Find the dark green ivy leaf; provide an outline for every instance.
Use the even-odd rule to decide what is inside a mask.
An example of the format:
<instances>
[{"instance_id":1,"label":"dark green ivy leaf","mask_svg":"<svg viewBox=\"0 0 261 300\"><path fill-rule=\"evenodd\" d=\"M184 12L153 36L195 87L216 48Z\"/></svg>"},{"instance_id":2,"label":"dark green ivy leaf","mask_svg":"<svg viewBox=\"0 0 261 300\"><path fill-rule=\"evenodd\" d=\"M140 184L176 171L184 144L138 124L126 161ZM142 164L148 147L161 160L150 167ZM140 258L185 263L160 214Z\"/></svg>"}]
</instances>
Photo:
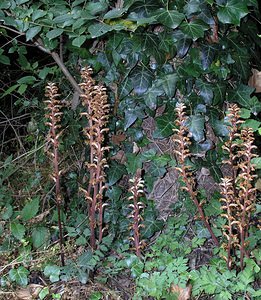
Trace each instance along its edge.
<instances>
[{"instance_id":1,"label":"dark green ivy leaf","mask_svg":"<svg viewBox=\"0 0 261 300\"><path fill-rule=\"evenodd\" d=\"M241 18L242 18L248 14L247 2L243 0L240 1L236 0L227 0L225 5L220 6L219 10L217 15L220 22L227 24L241 25L240 24L240 22Z\"/></svg>"},{"instance_id":2,"label":"dark green ivy leaf","mask_svg":"<svg viewBox=\"0 0 261 300\"><path fill-rule=\"evenodd\" d=\"M110 165L110 167L107 172L108 181L108 185L111 186L113 185L121 179L124 174L126 174L126 170L125 166L116 162L112 161Z\"/></svg>"},{"instance_id":3,"label":"dark green ivy leaf","mask_svg":"<svg viewBox=\"0 0 261 300\"><path fill-rule=\"evenodd\" d=\"M200 141L204 140L204 133L205 121L205 117L202 115L192 115L189 117L188 124L189 130L191 133L193 137L196 142L200 142Z\"/></svg>"},{"instance_id":4,"label":"dark green ivy leaf","mask_svg":"<svg viewBox=\"0 0 261 300\"><path fill-rule=\"evenodd\" d=\"M173 39L175 43L175 45L177 49L177 53L178 57L182 58L186 55L188 51L191 46L192 42L192 39L187 37L182 31L178 30L173 35Z\"/></svg>"},{"instance_id":5,"label":"dark green ivy leaf","mask_svg":"<svg viewBox=\"0 0 261 300\"><path fill-rule=\"evenodd\" d=\"M204 32L209 29L208 25L204 22L200 20L196 19L190 22L184 21L180 26L181 31L187 35L189 37L193 39L193 41L197 40L199 38L203 38L204 36Z\"/></svg>"},{"instance_id":6,"label":"dark green ivy leaf","mask_svg":"<svg viewBox=\"0 0 261 300\"><path fill-rule=\"evenodd\" d=\"M196 81L196 87L199 91L199 94L200 96L204 101L207 105L211 105L212 104L213 94L213 90L211 85L199 79L197 80Z\"/></svg>"},{"instance_id":7,"label":"dark green ivy leaf","mask_svg":"<svg viewBox=\"0 0 261 300\"><path fill-rule=\"evenodd\" d=\"M243 107L251 109L250 102L251 95L254 91L254 88L251 87L247 85L241 84L240 84L236 90L232 90L229 92L228 99L231 102L235 102L243 106Z\"/></svg>"},{"instance_id":8,"label":"dark green ivy leaf","mask_svg":"<svg viewBox=\"0 0 261 300\"><path fill-rule=\"evenodd\" d=\"M168 27L173 29L177 28L182 21L185 17L185 15L175 10L171 10L163 9L163 8L156 11L155 14L156 17L159 22Z\"/></svg>"},{"instance_id":9,"label":"dark green ivy leaf","mask_svg":"<svg viewBox=\"0 0 261 300\"><path fill-rule=\"evenodd\" d=\"M151 85L152 84L153 76L149 69L144 66L141 67L139 66L132 71L130 75L134 91L137 95L140 95L145 93Z\"/></svg>"}]
</instances>

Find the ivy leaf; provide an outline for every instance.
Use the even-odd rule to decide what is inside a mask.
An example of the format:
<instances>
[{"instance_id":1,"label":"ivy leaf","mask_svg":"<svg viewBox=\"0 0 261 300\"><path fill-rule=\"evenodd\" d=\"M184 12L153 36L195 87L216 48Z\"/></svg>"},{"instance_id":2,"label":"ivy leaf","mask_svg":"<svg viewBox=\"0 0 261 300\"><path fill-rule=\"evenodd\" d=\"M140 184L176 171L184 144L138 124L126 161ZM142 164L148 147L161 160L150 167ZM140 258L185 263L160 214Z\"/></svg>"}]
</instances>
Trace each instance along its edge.
<instances>
[{"instance_id":1,"label":"ivy leaf","mask_svg":"<svg viewBox=\"0 0 261 300\"><path fill-rule=\"evenodd\" d=\"M172 110L170 110L166 113L161 116L160 116L155 119L157 127L153 135L154 138L163 138L168 137L173 134L174 123L175 117L175 113L174 109Z\"/></svg>"},{"instance_id":2,"label":"ivy leaf","mask_svg":"<svg viewBox=\"0 0 261 300\"><path fill-rule=\"evenodd\" d=\"M245 127L249 127L253 129L253 131L256 131L260 128L261 122L258 121L253 119L247 119L249 120L245 120L245 121L242 125L243 129Z\"/></svg>"},{"instance_id":3,"label":"ivy leaf","mask_svg":"<svg viewBox=\"0 0 261 300\"><path fill-rule=\"evenodd\" d=\"M203 115L191 115L189 118L188 122L188 126L189 130L192 134L195 141L198 142L204 140L204 131L205 119Z\"/></svg>"},{"instance_id":4,"label":"ivy leaf","mask_svg":"<svg viewBox=\"0 0 261 300\"><path fill-rule=\"evenodd\" d=\"M36 26L29 28L26 33L26 41L32 40L41 30L43 28L40 26Z\"/></svg>"},{"instance_id":5,"label":"ivy leaf","mask_svg":"<svg viewBox=\"0 0 261 300\"><path fill-rule=\"evenodd\" d=\"M34 248L39 248L45 246L45 245L49 238L50 234L49 229L43 226L41 226L33 229L32 234L32 240Z\"/></svg>"},{"instance_id":6,"label":"ivy leaf","mask_svg":"<svg viewBox=\"0 0 261 300\"><path fill-rule=\"evenodd\" d=\"M207 45L203 45L201 48L201 56L202 66L203 70L207 70L213 61L215 56L215 48L212 46Z\"/></svg>"},{"instance_id":7,"label":"ivy leaf","mask_svg":"<svg viewBox=\"0 0 261 300\"><path fill-rule=\"evenodd\" d=\"M28 283L28 276L30 272L25 268L25 267L21 266L16 269L11 269L9 272L9 276L11 280L12 281L16 282L19 285L26 286Z\"/></svg>"},{"instance_id":8,"label":"ivy leaf","mask_svg":"<svg viewBox=\"0 0 261 300\"><path fill-rule=\"evenodd\" d=\"M23 221L27 221L34 217L37 213L39 209L39 197L37 197L33 199L25 205L21 212L21 214Z\"/></svg>"},{"instance_id":9,"label":"ivy leaf","mask_svg":"<svg viewBox=\"0 0 261 300\"><path fill-rule=\"evenodd\" d=\"M213 105L217 105L218 104L223 103L224 99L225 101L226 89L226 85L222 83L216 83L213 87L214 98L213 101Z\"/></svg>"},{"instance_id":10,"label":"ivy leaf","mask_svg":"<svg viewBox=\"0 0 261 300\"><path fill-rule=\"evenodd\" d=\"M48 277L49 277L49 278L51 282L55 282L59 281L60 271L60 267L55 265L47 265L44 269L44 275Z\"/></svg>"},{"instance_id":11,"label":"ivy leaf","mask_svg":"<svg viewBox=\"0 0 261 300\"><path fill-rule=\"evenodd\" d=\"M19 240L21 240L24 236L26 230L24 226L16 221L12 223L11 224L11 231L13 235L13 236Z\"/></svg>"},{"instance_id":12,"label":"ivy leaf","mask_svg":"<svg viewBox=\"0 0 261 300\"><path fill-rule=\"evenodd\" d=\"M59 36L63 33L64 30L60 28L55 28L57 29L49 30L51 31L47 32L46 37L50 40L51 40Z\"/></svg>"},{"instance_id":13,"label":"ivy leaf","mask_svg":"<svg viewBox=\"0 0 261 300\"><path fill-rule=\"evenodd\" d=\"M152 86L145 95L145 98L144 98L146 106L147 106L152 110L156 109L157 105L157 100L158 96L162 95L163 93L163 92L162 88L154 86Z\"/></svg>"},{"instance_id":14,"label":"ivy leaf","mask_svg":"<svg viewBox=\"0 0 261 300\"><path fill-rule=\"evenodd\" d=\"M171 74L168 74L158 80L157 81L156 86L158 87L162 87L166 95L170 98L171 98L174 96L176 89L176 85L178 78L177 74L175 73Z\"/></svg>"},{"instance_id":15,"label":"ivy leaf","mask_svg":"<svg viewBox=\"0 0 261 300\"><path fill-rule=\"evenodd\" d=\"M251 105L250 107L249 103L251 96L251 95L254 91L254 88L251 87L243 84L240 84L236 90L231 90L228 96L228 100L231 102L235 102L243 106L243 107L251 109Z\"/></svg>"},{"instance_id":16,"label":"ivy leaf","mask_svg":"<svg viewBox=\"0 0 261 300\"><path fill-rule=\"evenodd\" d=\"M199 91L199 94L202 99L203 99L206 104L210 105L212 104L213 94L212 86L210 84L206 83L205 82L201 80L197 80L196 83L196 87Z\"/></svg>"},{"instance_id":17,"label":"ivy leaf","mask_svg":"<svg viewBox=\"0 0 261 300\"><path fill-rule=\"evenodd\" d=\"M153 78L153 74L144 66L140 67L141 66L137 66L131 73L130 76L134 91L137 95L141 95L145 93L151 85L152 83Z\"/></svg>"},{"instance_id":18,"label":"ivy leaf","mask_svg":"<svg viewBox=\"0 0 261 300\"><path fill-rule=\"evenodd\" d=\"M108 180L108 185L111 186L113 185L121 179L124 174L126 174L126 169L124 165L114 162L113 161L110 165L110 167L107 172Z\"/></svg>"},{"instance_id":19,"label":"ivy leaf","mask_svg":"<svg viewBox=\"0 0 261 300\"><path fill-rule=\"evenodd\" d=\"M193 41L194 41L201 37L203 38L204 36L204 32L209 29L208 25L204 22L202 20L196 19L189 22L183 22L180 26L181 31L184 33L189 37L193 39Z\"/></svg>"},{"instance_id":20,"label":"ivy leaf","mask_svg":"<svg viewBox=\"0 0 261 300\"><path fill-rule=\"evenodd\" d=\"M173 33L172 38L173 36L173 40L175 43L175 45L177 49L177 55L181 58L183 58L187 53L192 43L192 39L188 38L182 31L178 30L177 31Z\"/></svg>"},{"instance_id":21,"label":"ivy leaf","mask_svg":"<svg viewBox=\"0 0 261 300\"><path fill-rule=\"evenodd\" d=\"M217 15L220 22L227 24L241 25L240 24L240 19L247 15L249 11L248 10L247 5L245 1L231 0L227 0L225 5L220 7Z\"/></svg>"},{"instance_id":22,"label":"ivy leaf","mask_svg":"<svg viewBox=\"0 0 261 300\"><path fill-rule=\"evenodd\" d=\"M184 20L185 16L183 13L179 13L178 11L174 10L170 10L164 9L162 8L155 12L155 15L158 21L164 25L170 28L174 29L178 27L183 20Z\"/></svg>"},{"instance_id":23,"label":"ivy leaf","mask_svg":"<svg viewBox=\"0 0 261 300\"><path fill-rule=\"evenodd\" d=\"M128 174L136 174L134 173L138 170L137 169L142 167L142 157L133 153L128 153L126 154L127 160L126 167Z\"/></svg>"}]
</instances>

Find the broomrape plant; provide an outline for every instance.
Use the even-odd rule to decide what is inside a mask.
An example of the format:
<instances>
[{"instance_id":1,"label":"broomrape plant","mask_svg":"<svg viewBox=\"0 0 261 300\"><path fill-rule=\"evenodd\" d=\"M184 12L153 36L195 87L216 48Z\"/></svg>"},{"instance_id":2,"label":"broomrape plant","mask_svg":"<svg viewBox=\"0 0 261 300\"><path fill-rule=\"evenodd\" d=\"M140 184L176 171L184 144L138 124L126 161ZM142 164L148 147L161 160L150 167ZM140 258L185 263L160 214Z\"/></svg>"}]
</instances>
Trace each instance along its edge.
<instances>
[{"instance_id":1,"label":"broomrape plant","mask_svg":"<svg viewBox=\"0 0 261 300\"><path fill-rule=\"evenodd\" d=\"M48 106L44 109L48 110L45 116L48 120L46 124L49 128L49 132L47 136L47 142L50 147L47 151L48 155L51 157L53 164L53 172L51 176L55 184L55 198L58 218L59 236L60 250L61 262L64 266L64 250L63 233L63 229L61 217L61 211L62 199L60 183L60 176L62 172L59 168L59 138L62 133L60 122L63 114L61 111L61 101L57 98L59 95L57 86L53 83L49 83L46 88L45 96L49 99L44 101Z\"/></svg>"},{"instance_id":2,"label":"broomrape plant","mask_svg":"<svg viewBox=\"0 0 261 300\"><path fill-rule=\"evenodd\" d=\"M239 110L240 110L236 104L229 105L227 119L228 119L229 137L223 147L223 148L228 154L228 159L222 162L227 163L232 167L232 175L222 178L221 187L221 193L223 197L220 199L224 212L223 216L227 219L227 222L223 229L223 233L227 241L222 245L226 249L227 255L225 258L229 270L236 261L236 249L239 249L240 257L240 267L242 271L244 267L244 258L249 256L247 249L247 239L249 235L249 229L251 216L255 209L256 191L255 187L253 185L253 181L256 176L253 174L254 170L254 167L250 160L258 156L252 152L257 148L253 145L254 139L253 130L250 128L244 128L240 129L239 126L243 123L240 119L239 114Z\"/></svg>"},{"instance_id":3,"label":"broomrape plant","mask_svg":"<svg viewBox=\"0 0 261 300\"><path fill-rule=\"evenodd\" d=\"M191 199L195 205L202 221L208 230L214 242L218 247L219 243L211 228L203 210L202 205L197 198L196 181L190 165L187 162L191 154L189 148L191 144L190 138L188 136L189 130L185 124L187 117L185 111L186 106L182 103L178 103L176 109L177 115L176 124L178 128L173 130L177 133L173 136L173 140L177 145L174 150L177 159L178 165L177 169L181 177L184 184L185 185L181 188L188 193Z\"/></svg>"},{"instance_id":4,"label":"broomrape plant","mask_svg":"<svg viewBox=\"0 0 261 300\"><path fill-rule=\"evenodd\" d=\"M90 153L88 162L86 162L86 168L89 174L89 180L87 189L82 189L88 204L89 221L91 234L90 239L90 244L93 249L96 249L97 245L96 236L96 229L98 226L98 242L100 243L102 239L104 230L103 225L103 211L106 204L103 200L104 195L106 178L104 170L107 166L107 161L104 154L109 150L109 147L103 145L105 137L105 133L109 130L106 126L107 126L109 115L109 105L107 102L107 98L106 89L100 84L97 85L92 77L92 68L86 68L82 70L81 76L83 81L80 85L83 92L81 96L83 106L87 109L81 115L87 118L88 124L84 130L85 142L90 148Z\"/></svg>"}]
</instances>

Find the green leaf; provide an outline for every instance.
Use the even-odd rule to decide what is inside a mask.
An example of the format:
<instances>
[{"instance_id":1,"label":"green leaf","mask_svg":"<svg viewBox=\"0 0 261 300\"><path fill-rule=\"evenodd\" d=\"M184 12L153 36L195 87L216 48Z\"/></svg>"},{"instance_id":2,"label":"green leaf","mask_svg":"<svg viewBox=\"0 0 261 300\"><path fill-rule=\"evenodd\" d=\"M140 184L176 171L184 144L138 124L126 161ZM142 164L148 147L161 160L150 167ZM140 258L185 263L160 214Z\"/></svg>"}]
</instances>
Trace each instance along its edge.
<instances>
[{"instance_id":1,"label":"green leaf","mask_svg":"<svg viewBox=\"0 0 261 300\"><path fill-rule=\"evenodd\" d=\"M60 28L56 28L56 29L51 30L47 32L46 37L50 40L51 40L61 35L64 31L64 30Z\"/></svg>"},{"instance_id":2,"label":"green leaf","mask_svg":"<svg viewBox=\"0 0 261 300\"><path fill-rule=\"evenodd\" d=\"M158 21L164 25L168 27L173 29L177 28L184 19L185 17L185 15L175 10L170 10L164 9L162 8L155 12L155 15Z\"/></svg>"},{"instance_id":3,"label":"green leaf","mask_svg":"<svg viewBox=\"0 0 261 300\"><path fill-rule=\"evenodd\" d=\"M134 69L133 70L130 75L134 91L137 95L141 95L145 93L151 85L152 83L153 78L153 74L144 66L141 67L139 66Z\"/></svg>"},{"instance_id":4,"label":"green leaf","mask_svg":"<svg viewBox=\"0 0 261 300\"><path fill-rule=\"evenodd\" d=\"M251 162L255 167L255 169L261 169L261 157L257 157L252 159L251 158Z\"/></svg>"},{"instance_id":5,"label":"green leaf","mask_svg":"<svg viewBox=\"0 0 261 300\"><path fill-rule=\"evenodd\" d=\"M41 30L43 28L40 26L36 26L29 28L26 33L26 41L32 40Z\"/></svg>"},{"instance_id":6,"label":"green leaf","mask_svg":"<svg viewBox=\"0 0 261 300\"><path fill-rule=\"evenodd\" d=\"M82 35L83 36L80 36L76 38L72 41L72 45L77 47L81 47L81 45L85 42L87 37Z\"/></svg>"},{"instance_id":7,"label":"green leaf","mask_svg":"<svg viewBox=\"0 0 261 300\"><path fill-rule=\"evenodd\" d=\"M38 10L34 10L32 16L32 21L34 22L38 19L46 15L47 13L48 12L40 9L36 9Z\"/></svg>"},{"instance_id":8,"label":"green leaf","mask_svg":"<svg viewBox=\"0 0 261 300\"><path fill-rule=\"evenodd\" d=\"M16 221L12 223L11 224L11 232L15 238L17 238L19 240L23 239L24 235L26 231L25 227L21 224Z\"/></svg>"},{"instance_id":9,"label":"green leaf","mask_svg":"<svg viewBox=\"0 0 261 300\"><path fill-rule=\"evenodd\" d=\"M233 90L229 92L228 96L228 100L231 102L235 102L243 106L243 107L251 109L251 107L249 103L250 101L251 95L254 91L254 88L251 87L243 84L240 84L236 90Z\"/></svg>"},{"instance_id":10,"label":"green leaf","mask_svg":"<svg viewBox=\"0 0 261 300\"><path fill-rule=\"evenodd\" d=\"M189 130L192 134L195 141L198 142L204 140L204 135L205 117L202 115L191 115L189 118L188 124Z\"/></svg>"},{"instance_id":11,"label":"green leaf","mask_svg":"<svg viewBox=\"0 0 261 300\"><path fill-rule=\"evenodd\" d=\"M247 119L249 120L245 120L245 121L242 125L243 128L248 127L252 128L254 132L255 131L256 131L260 128L261 122L258 121L253 119Z\"/></svg>"},{"instance_id":12,"label":"green leaf","mask_svg":"<svg viewBox=\"0 0 261 300\"><path fill-rule=\"evenodd\" d=\"M16 84L10 87L2 94L0 98L4 98L5 96L9 95L20 86L20 84Z\"/></svg>"},{"instance_id":13,"label":"green leaf","mask_svg":"<svg viewBox=\"0 0 261 300\"><path fill-rule=\"evenodd\" d=\"M32 234L32 240L34 248L39 248L45 246L45 245L49 239L50 234L49 229L43 226L41 226L33 229Z\"/></svg>"},{"instance_id":14,"label":"green leaf","mask_svg":"<svg viewBox=\"0 0 261 300\"><path fill-rule=\"evenodd\" d=\"M36 197L33 199L25 205L21 212L21 214L23 221L27 221L34 217L38 213L39 207L39 197Z\"/></svg>"},{"instance_id":15,"label":"green leaf","mask_svg":"<svg viewBox=\"0 0 261 300\"><path fill-rule=\"evenodd\" d=\"M175 117L175 113L173 108L173 111L170 110L166 113L161 116L160 116L155 119L157 127L153 135L154 138L161 138L168 137L173 134L174 123Z\"/></svg>"},{"instance_id":16,"label":"green leaf","mask_svg":"<svg viewBox=\"0 0 261 300\"><path fill-rule=\"evenodd\" d=\"M104 23L95 23L97 24L93 24L88 27L88 30L91 35L92 38L96 38L105 34L108 32L113 30L113 27Z\"/></svg>"},{"instance_id":17,"label":"green leaf","mask_svg":"<svg viewBox=\"0 0 261 300\"><path fill-rule=\"evenodd\" d=\"M0 54L0 64L10 65L10 58L7 56L6 55Z\"/></svg>"},{"instance_id":18,"label":"green leaf","mask_svg":"<svg viewBox=\"0 0 261 300\"><path fill-rule=\"evenodd\" d=\"M25 76L16 81L20 84L29 84L29 85L34 83L36 80L37 79L33 76Z\"/></svg>"},{"instance_id":19,"label":"green leaf","mask_svg":"<svg viewBox=\"0 0 261 300\"><path fill-rule=\"evenodd\" d=\"M166 95L170 98L172 98L174 95L176 91L176 84L178 80L178 77L176 73L172 73L174 74L168 74L163 77L158 79L155 85L158 87L164 88L163 89Z\"/></svg>"},{"instance_id":20,"label":"green leaf","mask_svg":"<svg viewBox=\"0 0 261 300\"><path fill-rule=\"evenodd\" d=\"M220 7L217 15L220 22L227 24L228 23L229 24L240 25L240 19L247 15L249 11L248 10L247 5L245 1L231 0L227 0L225 5Z\"/></svg>"},{"instance_id":21,"label":"green leaf","mask_svg":"<svg viewBox=\"0 0 261 300\"><path fill-rule=\"evenodd\" d=\"M126 174L126 170L124 165L114 162L113 161L110 165L110 167L107 172L108 180L108 185L111 186L113 185L121 179L124 174Z\"/></svg>"},{"instance_id":22,"label":"green leaf","mask_svg":"<svg viewBox=\"0 0 261 300\"><path fill-rule=\"evenodd\" d=\"M105 19L112 19L121 17L126 11L126 8L115 8L111 10L106 13L103 18L103 19L107 20Z\"/></svg>"},{"instance_id":23,"label":"green leaf","mask_svg":"<svg viewBox=\"0 0 261 300\"><path fill-rule=\"evenodd\" d=\"M210 105L212 104L212 100L214 95L213 93L212 86L204 81L200 79L196 80L196 87L199 91L199 93L200 97L204 100L205 104Z\"/></svg>"},{"instance_id":24,"label":"green leaf","mask_svg":"<svg viewBox=\"0 0 261 300\"><path fill-rule=\"evenodd\" d=\"M44 269L44 275L48 277L49 278L51 282L55 282L59 281L60 271L60 267L55 265L47 265Z\"/></svg>"},{"instance_id":25,"label":"green leaf","mask_svg":"<svg viewBox=\"0 0 261 300\"><path fill-rule=\"evenodd\" d=\"M41 290L38 296L39 296L39 299L42 300L48 295L49 295L49 288L47 287L45 287L42 289Z\"/></svg>"},{"instance_id":26,"label":"green leaf","mask_svg":"<svg viewBox=\"0 0 261 300\"><path fill-rule=\"evenodd\" d=\"M12 281L16 282L19 285L26 286L28 283L28 276L30 272L25 268L25 267L21 266L16 269L11 269L9 272L9 276L11 280Z\"/></svg>"},{"instance_id":27,"label":"green leaf","mask_svg":"<svg viewBox=\"0 0 261 300\"><path fill-rule=\"evenodd\" d=\"M181 31L187 35L189 37L193 39L193 41L197 40L199 38L203 38L204 36L204 32L209 29L209 26L205 23L202 21L198 19L195 19L190 22L184 21L180 26Z\"/></svg>"},{"instance_id":28,"label":"green leaf","mask_svg":"<svg viewBox=\"0 0 261 300\"><path fill-rule=\"evenodd\" d=\"M127 158L126 169L129 175L130 174L135 174L137 170L138 169L142 167L142 157L139 155L132 153L127 153L126 156Z\"/></svg>"}]
</instances>

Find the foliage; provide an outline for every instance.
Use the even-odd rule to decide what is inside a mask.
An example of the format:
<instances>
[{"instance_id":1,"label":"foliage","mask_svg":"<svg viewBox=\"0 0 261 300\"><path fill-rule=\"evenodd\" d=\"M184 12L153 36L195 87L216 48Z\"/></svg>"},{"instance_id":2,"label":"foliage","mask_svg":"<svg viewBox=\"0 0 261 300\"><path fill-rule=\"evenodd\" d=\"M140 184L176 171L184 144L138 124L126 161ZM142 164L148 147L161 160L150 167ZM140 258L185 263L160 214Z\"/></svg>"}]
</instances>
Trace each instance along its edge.
<instances>
[{"instance_id":1,"label":"foliage","mask_svg":"<svg viewBox=\"0 0 261 300\"><path fill-rule=\"evenodd\" d=\"M218 184L223 176L223 144L229 134L225 112L228 103L237 103L245 126L253 129L253 143L259 146L261 129L260 117L261 107L259 96L247 83L253 67L260 70L259 50L261 38L257 35L260 18L257 1L213 0L166 1L156 0L90 0L54 1L2 0L0 4L0 28L1 38L0 61L2 69L0 95L1 106L0 115L1 138L0 189L0 250L4 255L1 273L1 287L9 288L30 283L33 272L39 272L49 284L41 297L52 296L52 287L56 281L78 280L84 284L101 270L110 278L119 276L119 271L131 277L136 287L135 297L174 298L173 294L191 293L196 297L205 294L221 299L244 298L243 294L258 298L258 291L254 290L259 270L256 264L259 259L257 252L260 235L255 225L258 214L258 202L251 215L247 238L249 257L245 259L245 269L239 272L227 270L223 259L224 249L214 248L211 260L197 270L190 264L193 251L208 244L210 235L202 223L209 224L215 236L221 240L225 221L221 214L218 191L213 195L196 187L199 206L204 205L205 218L197 219L195 209L187 195L181 191L167 214L177 217L162 220L154 199L148 199L157 183L167 177L171 169L179 166L173 154L173 129L177 129L175 109L177 103L185 104L187 117L186 126L190 140L190 171L196 176L202 175L207 181L211 175ZM105 158L109 168L102 170L101 189L97 192L97 181L88 192L88 184L92 179L90 163L97 164L97 159L91 162L91 154L95 152L87 134L97 137L91 130L89 104L85 99L93 97L81 82L79 70L88 66L92 68L93 90L98 86L106 86L107 101L110 105L110 115L101 130L109 130L102 138ZM52 197L55 182L49 179L53 169L45 152L48 127L45 123L43 98L45 86L50 81L59 85L63 117L59 122L63 131L59 138L59 165L62 202L60 214L57 200ZM127 200L130 180L140 168L144 182L142 225L139 234L148 244L139 257L130 252L128 241L132 210ZM59 252L59 217L63 226L65 265L61 266L57 259ZM250 159L256 166L256 173L260 175L260 157ZM94 292L90 299L103 297ZM96 250L90 250L89 239ZM92 218L90 218L90 203L92 203ZM93 200L98 194L102 201ZM105 192L105 176L108 185Z\"/></svg>"}]
</instances>

